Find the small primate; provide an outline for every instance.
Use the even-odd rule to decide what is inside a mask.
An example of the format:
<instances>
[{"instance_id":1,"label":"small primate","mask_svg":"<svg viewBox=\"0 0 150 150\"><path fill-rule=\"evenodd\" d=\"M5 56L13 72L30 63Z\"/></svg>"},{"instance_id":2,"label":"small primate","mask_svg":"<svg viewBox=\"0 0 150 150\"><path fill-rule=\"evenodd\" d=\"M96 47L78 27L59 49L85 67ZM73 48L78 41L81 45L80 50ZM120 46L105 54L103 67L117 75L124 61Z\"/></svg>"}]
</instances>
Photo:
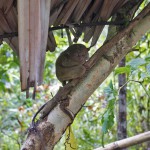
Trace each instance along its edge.
<instances>
[{"instance_id":1,"label":"small primate","mask_svg":"<svg viewBox=\"0 0 150 150\"><path fill-rule=\"evenodd\" d=\"M74 44L70 46L64 51L63 51L57 59L56 62L56 75L58 79L63 85L63 87L66 83L66 81L71 81L73 79L80 78L86 71L86 66L83 64L88 60L89 56L88 51L90 49L86 48L83 44Z\"/></svg>"},{"instance_id":2,"label":"small primate","mask_svg":"<svg viewBox=\"0 0 150 150\"><path fill-rule=\"evenodd\" d=\"M56 62L56 75L59 81L62 82L63 86L66 84L66 81L70 81L73 79L80 78L86 72L87 68L84 64L88 60L89 56L88 52L90 48L86 48L83 44L74 44L70 46L64 51L63 51L57 59ZM49 106L51 106L48 110L48 112L46 109L47 114L41 117L44 118L58 103L58 101L55 101L60 99L54 99L50 101L49 101L51 105ZM35 123L35 119L38 114L47 104L44 104L37 112L34 116L32 120L32 126L31 128L32 130L36 128ZM73 120L72 114L64 107L63 109L61 106L62 111L65 113Z\"/></svg>"}]
</instances>

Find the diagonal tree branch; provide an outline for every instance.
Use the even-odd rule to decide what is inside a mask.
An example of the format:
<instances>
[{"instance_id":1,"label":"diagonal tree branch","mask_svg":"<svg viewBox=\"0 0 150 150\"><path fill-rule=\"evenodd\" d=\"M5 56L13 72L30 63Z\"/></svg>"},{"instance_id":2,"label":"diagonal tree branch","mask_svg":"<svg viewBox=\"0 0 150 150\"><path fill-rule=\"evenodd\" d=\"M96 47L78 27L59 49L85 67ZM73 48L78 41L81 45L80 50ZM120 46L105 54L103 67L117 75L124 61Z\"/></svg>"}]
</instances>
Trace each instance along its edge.
<instances>
[{"instance_id":1,"label":"diagonal tree branch","mask_svg":"<svg viewBox=\"0 0 150 150\"><path fill-rule=\"evenodd\" d=\"M150 29L150 22L149 24L150 16L150 3L130 24L127 28L120 32L113 38L100 48L97 51L89 60L86 65L90 68L85 77L80 80L80 82L76 81L73 87L72 81L64 87L60 89L54 98L55 105L49 113L48 104L50 103L50 101L46 104L44 108L42 113L44 119L42 119L36 123L36 128L30 128L28 136L22 147L22 150L41 150L47 149L51 150L61 137L64 132L68 126L72 123L71 117L62 111L62 107L66 106L65 107L70 113L74 118L86 101L90 96L97 88L107 77L112 71L120 61L136 43L141 37L143 35ZM44 114L50 113L46 118ZM60 93L65 92L62 94Z\"/></svg>"},{"instance_id":2,"label":"diagonal tree branch","mask_svg":"<svg viewBox=\"0 0 150 150\"><path fill-rule=\"evenodd\" d=\"M135 136L131 137L118 141L112 143L105 146L105 148L98 148L94 150L113 150L120 149L132 146L138 144L145 142L150 140L150 131L144 133L142 133Z\"/></svg>"}]
</instances>

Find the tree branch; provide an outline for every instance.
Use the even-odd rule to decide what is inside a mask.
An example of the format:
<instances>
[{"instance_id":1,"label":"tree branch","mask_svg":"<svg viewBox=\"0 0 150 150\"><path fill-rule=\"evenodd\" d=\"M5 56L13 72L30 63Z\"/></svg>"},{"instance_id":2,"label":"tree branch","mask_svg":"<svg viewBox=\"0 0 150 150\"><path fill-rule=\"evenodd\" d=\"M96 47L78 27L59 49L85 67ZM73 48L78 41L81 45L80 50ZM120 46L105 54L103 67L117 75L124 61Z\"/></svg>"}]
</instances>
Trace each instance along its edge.
<instances>
[{"instance_id":1,"label":"tree branch","mask_svg":"<svg viewBox=\"0 0 150 150\"><path fill-rule=\"evenodd\" d=\"M113 150L125 148L135 145L145 142L150 140L150 131L144 133L142 133L138 135L131 137L121 140L117 141L107 145L103 148L102 147L100 148L94 149L97 150Z\"/></svg>"},{"instance_id":2,"label":"tree branch","mask_svg":"<svg viewBox=\"0 0 150 150\"><path fill-rule=\"evenodd\" d=\"M74 87L72 84L69 89L70 91L66 94L61 95L56 98L56 102L58 102L48 115L48 116L41 120L36 123L36 128L30 130L27 138L22 147L22 150L36 150L47 149L51 150L61 137L63 133L64 133L66 129L72 122L71 118L65 113L62 111L61 107L66 101L67 103L66 107L75 117L86 101L97 88L103 82L116 66L120 61L136 43L141 37L143 35L150 29L150 22L149 24L150 16L150 3L130 24L129 26L119 33L104 45L100 48L97 51L90 59L86 64L90 68L85 77L81 79L79 83L77 81ZM45 109L47 105L42 109L49 110ZM67 84L63 89L66 88ZM44 147L43 144L43 140L44 142Z\"/></svg>"}]
</instances>

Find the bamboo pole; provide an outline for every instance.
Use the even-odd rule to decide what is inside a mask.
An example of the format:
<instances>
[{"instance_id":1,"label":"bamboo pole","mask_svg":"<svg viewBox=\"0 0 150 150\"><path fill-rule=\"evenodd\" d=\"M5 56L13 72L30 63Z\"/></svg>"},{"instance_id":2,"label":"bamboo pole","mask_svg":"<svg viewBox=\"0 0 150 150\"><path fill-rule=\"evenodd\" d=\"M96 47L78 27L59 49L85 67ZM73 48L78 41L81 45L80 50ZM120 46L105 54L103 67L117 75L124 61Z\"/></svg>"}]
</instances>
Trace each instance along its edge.
<instances>
[{"instance_id":1,"label":"bamboo pole","mask_svg":"<svg viewBox=\"0 0 150 150\"><path fill-rule=\"evenodd\" d=\"M138 135L136 135L132 137L131 137L121 140L114 142L105 146L103 147L105 148L100 147L102 148L98 148L94 150L113 150L125 148L135 145L148 141L150 141L150 131L147 132L143 133L142 133Z\"/></svg>"}]
</instances>

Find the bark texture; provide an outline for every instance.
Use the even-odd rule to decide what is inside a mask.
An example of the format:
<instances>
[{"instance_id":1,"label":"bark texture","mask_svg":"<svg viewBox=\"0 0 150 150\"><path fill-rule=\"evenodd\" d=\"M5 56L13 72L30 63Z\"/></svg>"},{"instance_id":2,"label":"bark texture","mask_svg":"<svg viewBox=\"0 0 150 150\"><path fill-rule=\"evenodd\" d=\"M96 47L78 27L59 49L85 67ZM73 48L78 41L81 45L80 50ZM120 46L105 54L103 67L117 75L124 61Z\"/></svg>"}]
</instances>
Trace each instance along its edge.
<instances>
[{"instance_id":1,"label":"bark texture","mask_svg":"<svg viewBox=\"0 0 150 150\"><path fill-rule=\"evenodd\" d=\"M126 108L127 110L126 106L127 108L126 101L126 93L127 95L126 91L127 93L126 89L126 85L124 85L126 82L126 75L124 74L120 74L118 77L119 88L122 87L120 90L119 95L119 103L118 118L118 130L117 128L118 134L118 140L120 140L126 138L127 138L127 119L126 117L127 115ZM119 67L124 67L125 65L125 58L123 58L119 64Z\"/></svg>"}]
</instances>

